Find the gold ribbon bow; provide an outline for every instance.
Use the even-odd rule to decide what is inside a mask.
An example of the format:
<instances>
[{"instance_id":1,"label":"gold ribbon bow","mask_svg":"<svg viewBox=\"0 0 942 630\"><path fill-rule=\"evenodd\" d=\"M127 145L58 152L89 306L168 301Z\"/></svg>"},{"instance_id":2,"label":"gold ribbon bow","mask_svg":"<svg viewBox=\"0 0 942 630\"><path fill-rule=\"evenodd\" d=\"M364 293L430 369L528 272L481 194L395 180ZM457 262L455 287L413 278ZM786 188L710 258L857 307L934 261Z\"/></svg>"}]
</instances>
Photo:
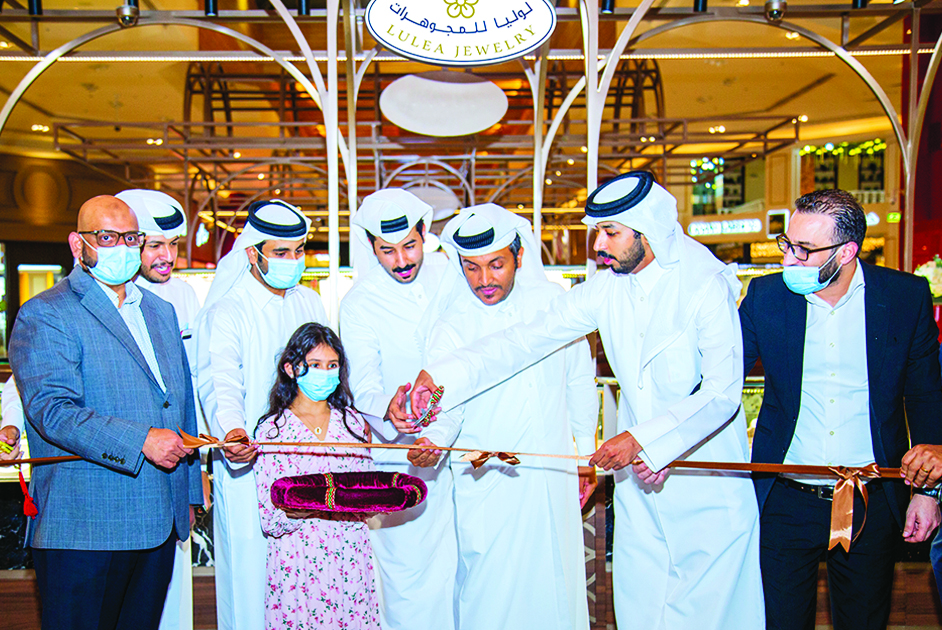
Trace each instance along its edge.
<instances>
[{"instance_id":1,"label":"gold ribbon bow","mask_svg":"<svg viewBox=\"0 0 942 630\"><path fill-rule=\"evenodd\" d=\"M839 545L847 552L850 552L850 545L861 533L865 524L868 501L868 493L863 478L877 478L881 476L879 468L875 463L861 468L833 467L828 469L839 478L835 487L832 502L829 547L829 551ZM854 488L860 491L863 501L865 510L863 520L857 534L852 538L854 503Z\"/></svg>"},{"instance_id":2,"label":"gold ribbon bow","mask_svg":"<svg viewBox=\"0 0 942 630\"><path fill-rule=\"evenodd\" d=\"M201 433L198 437L190 435L178 428L179 433L182 439L184 448L191 449L198 449L204 447L222 447L237 444L250 444L250 439L246 436L241 436L233 440L223 442L210 435Z\"/></svg>"},{"instance_id":3,"label":"gold ribbon bow","mask_svg":"<svg viewBox=\"0 0 942 630\"><path fill-rule=\"evenodd\" d=\"M471 463L473 468L477 469L484 465L491 457L496 457L505 463L512 465L518 465L520 462L515 453L482 451L470 451L460 457L460 461Z\"/></svg>"}]
</instances>

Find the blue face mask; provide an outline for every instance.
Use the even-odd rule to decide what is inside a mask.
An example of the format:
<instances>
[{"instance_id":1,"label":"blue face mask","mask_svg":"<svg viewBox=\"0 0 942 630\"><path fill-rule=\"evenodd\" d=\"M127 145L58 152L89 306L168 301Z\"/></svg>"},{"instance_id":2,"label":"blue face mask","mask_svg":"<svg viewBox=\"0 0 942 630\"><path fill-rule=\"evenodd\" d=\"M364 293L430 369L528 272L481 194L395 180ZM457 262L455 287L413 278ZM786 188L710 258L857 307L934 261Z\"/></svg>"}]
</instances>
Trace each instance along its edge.
<instances>
[{"instance_id":1,"label":"blue face mask","mask_svg":"<svg viewBox=\"0 0 942 630\"><path fill-rule=\"evenodd\" d=\"M300 390L305 396L313 401L321 401L325 400L335 391L339 384L339 368L326 370L313 368L309 368L306 373L300 376L296 379Z\"/></svg>"},{"instance_id":2,"label":"blue face mask","mask_svg":"<svg viewBox=\"0 0 942 630\"><path fill-rule=\"evenodd\" d=\"M118 245L114 247L104 247L94 248L97 254L97 262L95 266L88 269L89 273L95 278L105 284L112 286L116 286L124 284L132 278L138 271L141 265L141 258L140 249L129 247L125 245ZM83 241L90 247L92 246L82 237Z\"/></svg>"},{"instance_id":3,"label":"blue face mask","mask_svg":"<svg viewBox=\"0 0 942 630\"><path fill-rule=\"evenodd\" d=\"M810 266L792 265L784 267L783 272L783 279L788 289L797 294L802 295L808 295L822 290L827 287L840 271L840 265L828 279L821 281L820 276L820 270L831 262L840 250L839 247L827 260L824 265L811 267Z\"/></svg>"},{"instance_id":4,"label":"blue face mask","mask_svg":"<svg viewBox=\"0 0 942 630\"><path fill-rule=\"evenodd\" d=\"M259 272L267 284L276 289L288 289L298 284L301 278L305 268L305 260L302 258L296 260L269 258L258 252L258 256L265 259L268 264L268 273L263 273L259 266Z\"/></svg>"}]
</instances>

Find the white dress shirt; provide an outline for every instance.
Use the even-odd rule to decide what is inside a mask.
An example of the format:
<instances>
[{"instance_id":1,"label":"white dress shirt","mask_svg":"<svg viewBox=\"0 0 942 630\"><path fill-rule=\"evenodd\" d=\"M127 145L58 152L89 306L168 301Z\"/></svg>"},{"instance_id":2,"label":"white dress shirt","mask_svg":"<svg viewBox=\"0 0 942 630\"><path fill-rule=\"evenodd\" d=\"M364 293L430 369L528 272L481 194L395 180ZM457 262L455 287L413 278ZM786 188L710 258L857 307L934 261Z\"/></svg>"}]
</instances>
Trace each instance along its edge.
<instances>
[{"instance_id":1,"label":"white dress shirt","mask_svg":"<svg viewBox=\"0 0 942 630\"><path fill-rule=\"evenodd\" d=\"M166 391L166 387L161 376L155 352L140 306L142 294L139 288L132 282L125 283L126 298L119 307L119 296L113 289L96 279L97 283L118 311L143 355L150 369L162 390Z\"/></svg>"},{"instance_id":2,"label":"white dress shirt","mask_svg":"<svg viewBox=\"0 0 942 630\"><path fill-rule=\"evenodd\" d=\"M784 464L865 466L875 461L870 423L865 308L865 283L861 265L855 264L856 268L847 292L833 307L815 294L808 295L800 406L795 432L785 458ZM820 482L834 484L832 480Z\"/></svg>"}]
</instances>

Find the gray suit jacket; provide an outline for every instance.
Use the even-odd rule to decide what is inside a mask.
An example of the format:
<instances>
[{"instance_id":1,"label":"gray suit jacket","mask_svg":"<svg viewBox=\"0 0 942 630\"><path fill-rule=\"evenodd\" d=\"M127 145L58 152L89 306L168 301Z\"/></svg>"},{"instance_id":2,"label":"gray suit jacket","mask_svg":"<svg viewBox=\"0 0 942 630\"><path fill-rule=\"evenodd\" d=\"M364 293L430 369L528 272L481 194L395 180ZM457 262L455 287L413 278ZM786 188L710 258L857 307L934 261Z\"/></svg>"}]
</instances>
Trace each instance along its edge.
<instances>
[{"instance_id":1,"label":"gray suit jacket","mask_svg":"<svg viewBox=\"0 0 942 630\"><path fill-rule=\"evenodd\" d=\"M145 290L140 304L167 391L162 391L120 314L90 274L76 267L66 279L22 305L11 336L10 361L25 408L30 452L34 458L78 454L82 460L33 467L31 490L40 514L28 524L27 544L33 547L90 550L124 550L147 549L162 544L175 528L178 537L185 540L189 533L189 505L203 503L199 463L195 454L169 471L158 468L144 458L141 449L150 428L182 429L196 435L196 417L189 369L172 306Z\"/></svg>"}]
</instances>

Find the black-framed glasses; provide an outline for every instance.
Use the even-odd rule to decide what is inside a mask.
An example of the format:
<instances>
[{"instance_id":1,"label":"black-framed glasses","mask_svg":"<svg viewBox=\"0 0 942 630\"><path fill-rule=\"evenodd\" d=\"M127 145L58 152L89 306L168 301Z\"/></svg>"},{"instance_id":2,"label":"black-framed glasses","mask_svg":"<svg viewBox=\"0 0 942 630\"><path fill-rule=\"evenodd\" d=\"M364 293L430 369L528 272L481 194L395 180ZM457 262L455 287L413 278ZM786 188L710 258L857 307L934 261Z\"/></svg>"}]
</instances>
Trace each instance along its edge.
<instances>
[{"instance_id":1,"label":"black-framed glasses","mask_svg":"<svg viewBox=\"0 0 942 630\"><path fill-rule=\"evenodd\" d=\"M803 262L807 261L811 254L836 248L851 242L847 241L831 245L818 248L807 248L803 246L792 243L785 234L780 234L776 239L777 245L782 253L786 254L790 251L797 260Z\"/></svg>"},{"instance_id":2,"label":"black-framed glasses","mask_svg":"<svg viewBox=\"0 0 942 630\"><path fill-rule=\"evenodd\" d=\"M145 236L144 232L134 231L121 233L109 230L80 231L80 235L94 235L97 246L106 248L117 246L122 240L127 247L141 247Z\"/></svg>"}]
</instances>

